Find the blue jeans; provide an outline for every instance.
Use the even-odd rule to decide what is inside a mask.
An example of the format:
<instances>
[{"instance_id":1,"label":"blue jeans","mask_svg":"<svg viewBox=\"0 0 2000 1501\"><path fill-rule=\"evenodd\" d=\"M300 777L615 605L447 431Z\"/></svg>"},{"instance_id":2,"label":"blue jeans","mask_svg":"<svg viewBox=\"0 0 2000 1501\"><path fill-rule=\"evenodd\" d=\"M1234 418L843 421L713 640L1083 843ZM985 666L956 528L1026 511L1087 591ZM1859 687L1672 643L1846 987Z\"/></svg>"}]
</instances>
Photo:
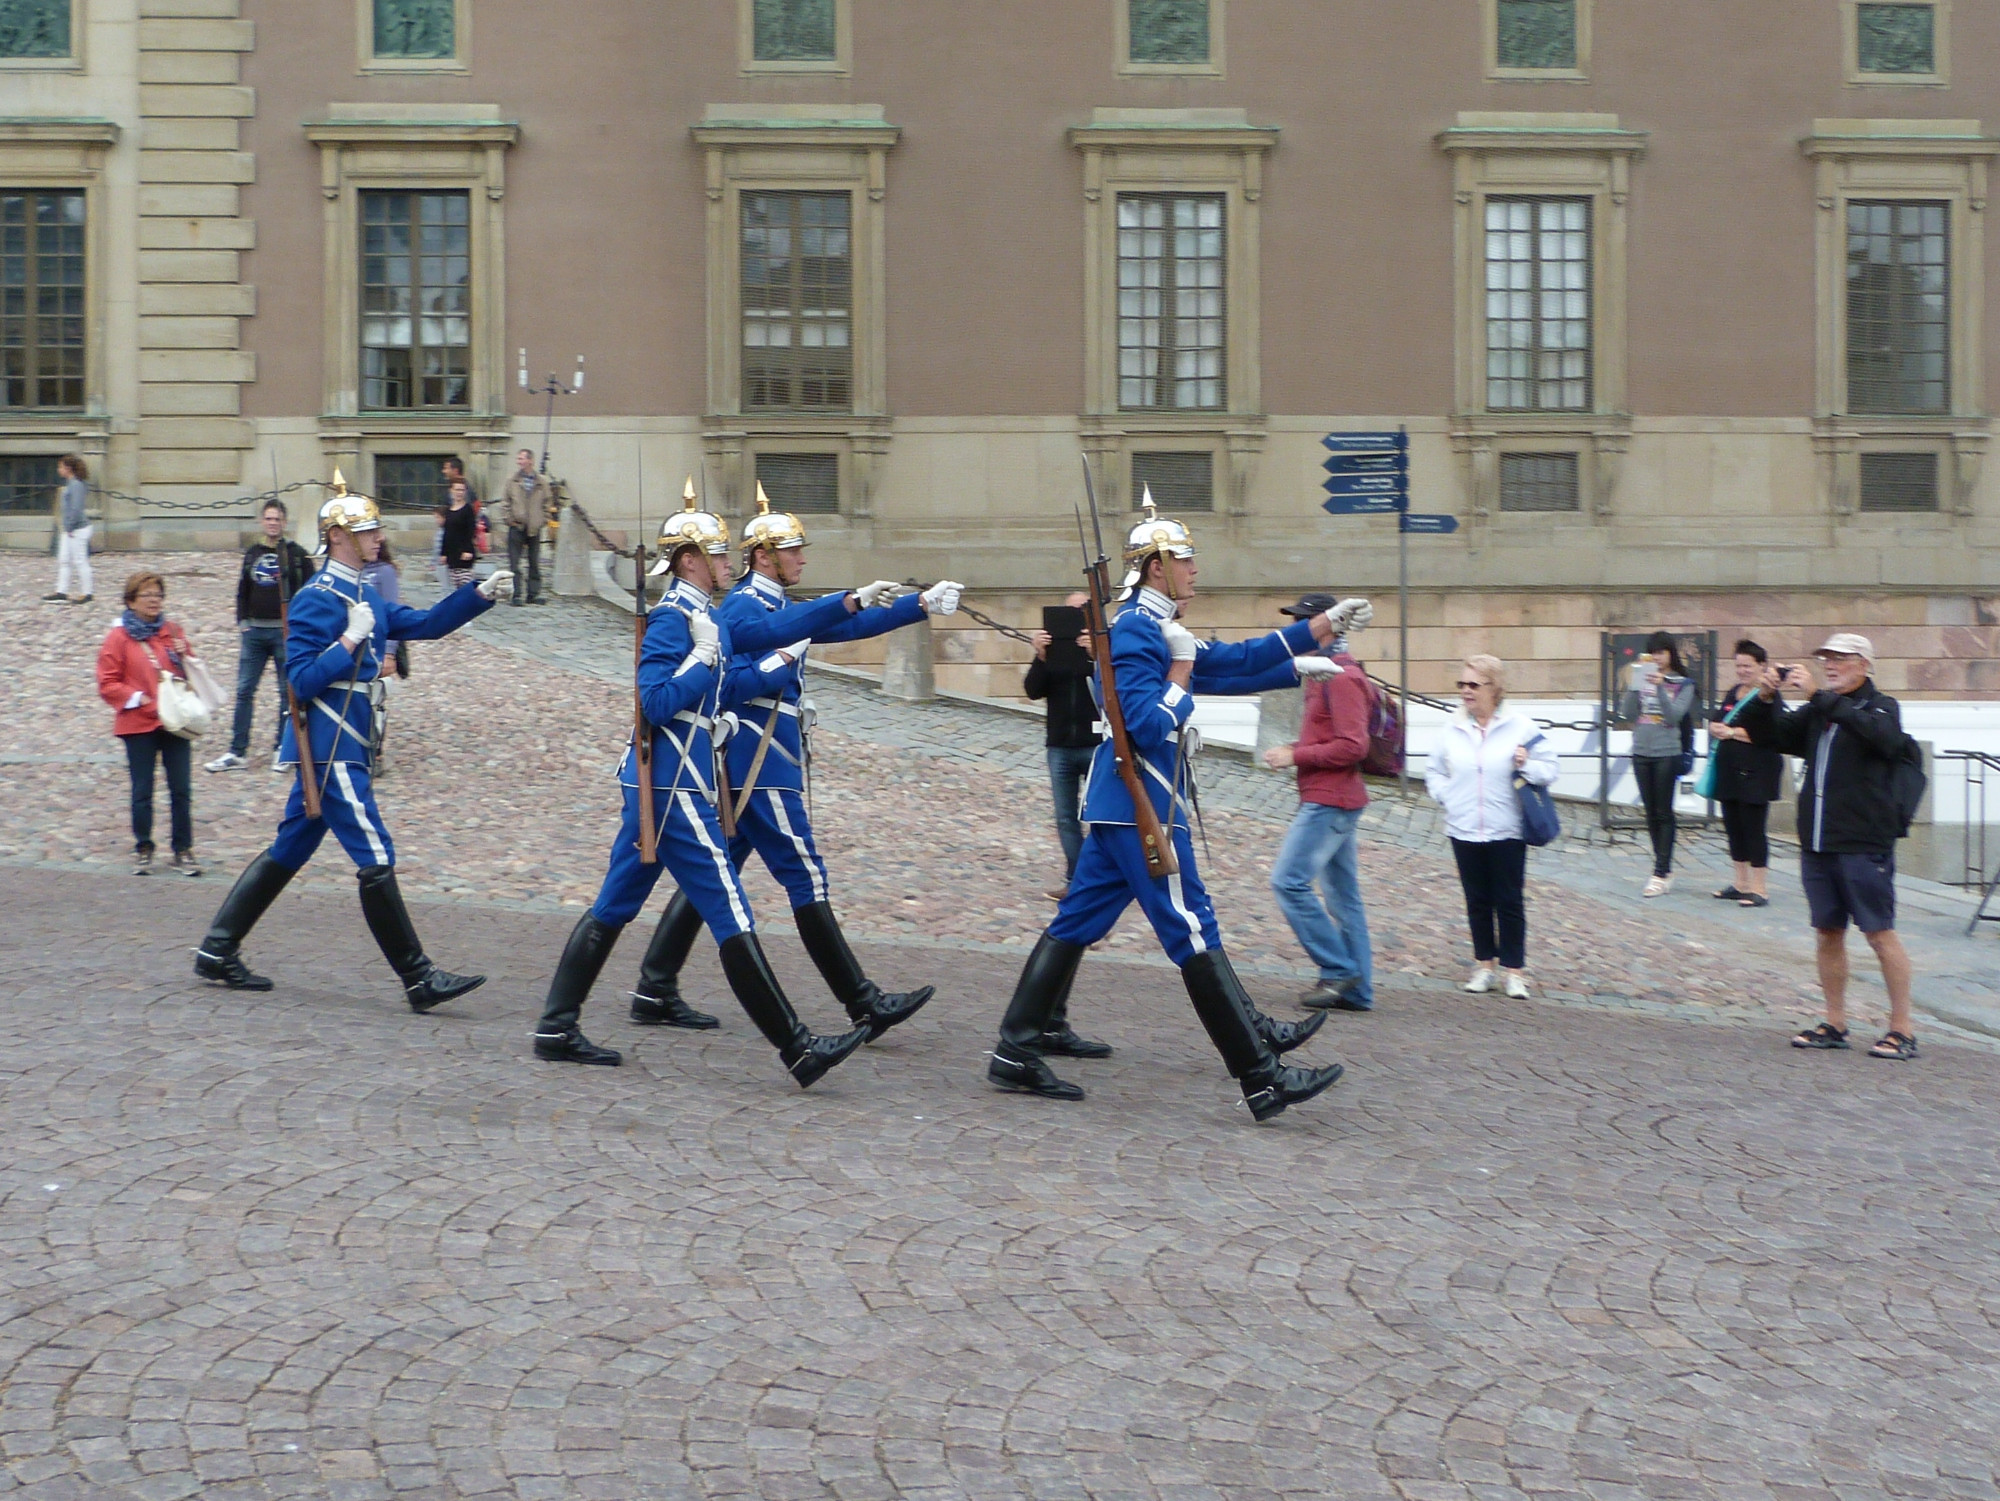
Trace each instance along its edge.
<instances>
[{"instance_id":1,"label":"blue jeans","mask_svg":"<svg viewBox=\"0 0 2000 1501\"><path fill-rule=\"evenodd\" d=\"M1079 821L1082 784L1095 754L1095 747L1068 747L1048 746L1046 750L1057 831L1065 859L1065 880L1073 878L1083 842L1083 836Z\"/></svg>"},{"instance_id":2,"label":"blue jeans","mask_svg":"<svg viewBox=\"0 0 2000 1501\"><path fill-rule=\"evenodd\" d=\"M254 700L267 662L273 664L278 682L278 717L273 739L274 748L282 731L285 715L283 683L286 632L278 625L252 625L241 627L237 687L230 750L240 758L247 754L254 715Z\"/></svg>"},{"instance_id":3,"label":"blue jeans","mask_svg":"<svg viewBox=\"0 0 2000 1501\"><path fill-rule=\"evenodd\" d=\"M1365 912L1359 888L1357 827L1362 811L1304 802L1292 823L1272 871L1271 887L1301 946L1318 966L1322 982L1353 982L1346 999L1355 1008L1373 1006L1372 955Z\"/></svg>"},{"instance_id":4,"label":"blue jeans","mask_svg":"<svg viewBox=\"0 0 2000 1501\"><path fill-rule=\"evenodd\" d=\"M169 792L172 848L177 854L193 850L190 775L190 742L159 728L149 732L121 736L127 753L131 787L130 809L135 851L153 850L154 765L157 759L165 774Z\"/></svg>"}]
</instances>

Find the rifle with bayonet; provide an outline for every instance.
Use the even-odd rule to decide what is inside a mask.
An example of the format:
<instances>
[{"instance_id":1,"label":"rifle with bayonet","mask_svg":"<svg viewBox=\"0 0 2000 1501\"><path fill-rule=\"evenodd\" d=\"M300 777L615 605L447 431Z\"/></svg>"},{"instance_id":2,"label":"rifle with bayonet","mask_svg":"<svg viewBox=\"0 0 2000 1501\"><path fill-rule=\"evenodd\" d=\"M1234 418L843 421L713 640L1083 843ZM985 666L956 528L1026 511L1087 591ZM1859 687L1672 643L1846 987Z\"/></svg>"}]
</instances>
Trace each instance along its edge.
<instances>
[{"instance_id":1,"label":"rifle with bayonet","mask_svg":"<svg viewBox=\"0 0 2000 1501\"><path fill-rule=\"evenodd\" d=\"M641 469L637 530L638 538L634 549L635 595L634 767L637 785L640 861L646 865L656 864L658 859L652 765L653 761L652 728L645 713L639 675L648 623L645 527L643 516L643 473Z\"/></svg>"},{"instance_id":2,"label":"rifle with bayonet","mask_svg":"<svg viewBox=\"0 0 2000 1501\"><path fill-rule=\"evenodd\" d=\"M1099 679L1104 717L1110 733L1116 768L1133 804L1135 825L1139 835L1149 878L1158 879L1179 873L1169 834L1164 829L1142 780L1140 764L1132 746L1116 689L1109 624L1111 599L1107 560L1088 459L1082 462L1097 550L1093 562L1079 510L1077 520L1089 598L1085 611L1092 655Z\"/></svg>"},{"instance_id":3,"label":"rifle with bayonet","mask_svg":"<svg viewBox=\"0 0 2000 1501\"><path fill-rule=\"evenodd\" d=\"M278 553L281 641L286 643L285 655L279 660L279 673L288 713L295 737L297 765L300 778L303 812L308 819L317 820L322 816L321 791L310 748L307 715L293 687L288 668L289 602L291 593L289 575L289 549L293 544L288 533L279 537ZM336 736L335 752L339 749Z\"/></svg>"}]
</instances>

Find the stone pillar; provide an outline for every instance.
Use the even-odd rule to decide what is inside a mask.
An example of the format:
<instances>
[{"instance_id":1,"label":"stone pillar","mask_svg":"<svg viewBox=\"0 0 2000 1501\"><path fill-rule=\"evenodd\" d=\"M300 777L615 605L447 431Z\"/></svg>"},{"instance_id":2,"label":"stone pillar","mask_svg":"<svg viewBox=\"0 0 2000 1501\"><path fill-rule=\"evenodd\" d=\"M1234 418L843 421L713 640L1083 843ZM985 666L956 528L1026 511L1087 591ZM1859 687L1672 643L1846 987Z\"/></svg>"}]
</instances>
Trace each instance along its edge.
<instances>
[{"instance_id":1,"label":"stone pillar","mask_svg":"<svg viewBox=\"0 0 2000 1501\"><path fill-rule=\"evenodd\" d=\"M573 506L567 504L566 492L559 489L565 500L558 529L551 575L551 586L557 597L589 597L595 593L590 564L591 536Z\"/></svg>"},{"instance_id":2,"label":"stone pillar","mask_svg":"<svg viewBox=\"0 0 2000 1501\"><path fill-rule=\"evenodd\" d=\"M1260 715L1257 734L1255 765L1263 768L1262 753L1275 746L1293 744L1298 738L1303 709L1303 695L1296 687L1259 694Z\"/></svg>"},{"instance_id":3,"label":"stone pillar","mask_svg":"<svg viewBox=\"0 0 2000 1501\"><path fill-rule=\"evenodd\" d=\"M895 631L888 636L881 691L891 696L912 701L927 701L936 698L932 626L926 621Z\"/></svg>"}]
</instances>

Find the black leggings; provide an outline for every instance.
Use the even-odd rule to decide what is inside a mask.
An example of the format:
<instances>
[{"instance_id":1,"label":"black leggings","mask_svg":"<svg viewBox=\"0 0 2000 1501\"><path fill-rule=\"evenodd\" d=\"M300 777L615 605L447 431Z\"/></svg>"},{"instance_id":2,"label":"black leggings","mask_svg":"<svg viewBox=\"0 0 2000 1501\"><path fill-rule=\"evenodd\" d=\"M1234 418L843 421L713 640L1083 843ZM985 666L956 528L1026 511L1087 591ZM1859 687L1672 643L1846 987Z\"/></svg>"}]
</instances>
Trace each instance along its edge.
<instances>
[{"instance_id":1,"label":"black leggings","mask_svg":"<svg viewBox=\"0 0 2000 1501\"><path fill-rule=\"evenodd\" d=\"M1525 967L1525 881L1526 843L1521 839L1475 842L1450 840L1463 886L1475 960L1488 965L1497 957L1502 967L1519 970Z\"/></svg>"},{"instance_id":2,"label":"black leggings","mask_svg":"<svg viewBox=\"0 0 2000 1501\"><path fill-rule=\"evenodd\" d=\"M136 850L152 851L154 768L156 756L165 771L170 801L172 848L177 854L193 850L190 778L190 742L161 728L148 732L121 736L126 748L131 784L131 820Z\"/></svg>"},{"instance_id":3,"label":"black leggings","mask_svg":"<svg viewBox=\"0 0 2000 1501\"><path fill-rule=\"evenodd\" d=\"M1731 860L1760 870L1769 866L1769 843L1767 835L1769 804L1761 802L1745 802L1722 800L1720 804Z\"/></svg>"},{"instance_id":4,"label":"black leggings","mask_svg":"<svg viewBox=\"0 0 2000 1501\"><path fill-rule=\"evenodd\" d=\"M1634 755L1631 762L1644 807L1654 854L1654 876L1665 877L1671 873L1677 828L1674 809L1674 794L1679 775L1680 757L1647 757Z\"/></svg>"}]
</instances>

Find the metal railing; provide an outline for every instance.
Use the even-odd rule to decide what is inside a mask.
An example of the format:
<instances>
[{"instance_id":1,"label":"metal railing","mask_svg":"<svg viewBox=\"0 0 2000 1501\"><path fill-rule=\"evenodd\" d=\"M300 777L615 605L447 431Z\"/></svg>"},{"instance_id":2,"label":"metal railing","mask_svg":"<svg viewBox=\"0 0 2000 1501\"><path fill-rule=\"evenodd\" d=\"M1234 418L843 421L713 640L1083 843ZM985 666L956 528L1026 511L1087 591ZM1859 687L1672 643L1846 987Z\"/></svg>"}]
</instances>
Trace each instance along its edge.
<instances>
[{"instance_id":1,"label":"metal railing","mask_svg":"<svg viewBox=\"0 0 2000 1501\"><path fill-rule=\"evenodd\" d=\"M1958 880L1940 872L1940 878L1947 883L1981 890L1981 900L1966 928L1969 936L1981 922L2000 922L2000 912L1988 912L2000 883L2000 869L1989 875L1988 828L1988 781L2000 782L2000 756L1978 751L1945 750L1934 752L1932 759L1934 773L1942 763L1957 763L1962 779L1961 860Z\"/></svg>"}]
</instances>

